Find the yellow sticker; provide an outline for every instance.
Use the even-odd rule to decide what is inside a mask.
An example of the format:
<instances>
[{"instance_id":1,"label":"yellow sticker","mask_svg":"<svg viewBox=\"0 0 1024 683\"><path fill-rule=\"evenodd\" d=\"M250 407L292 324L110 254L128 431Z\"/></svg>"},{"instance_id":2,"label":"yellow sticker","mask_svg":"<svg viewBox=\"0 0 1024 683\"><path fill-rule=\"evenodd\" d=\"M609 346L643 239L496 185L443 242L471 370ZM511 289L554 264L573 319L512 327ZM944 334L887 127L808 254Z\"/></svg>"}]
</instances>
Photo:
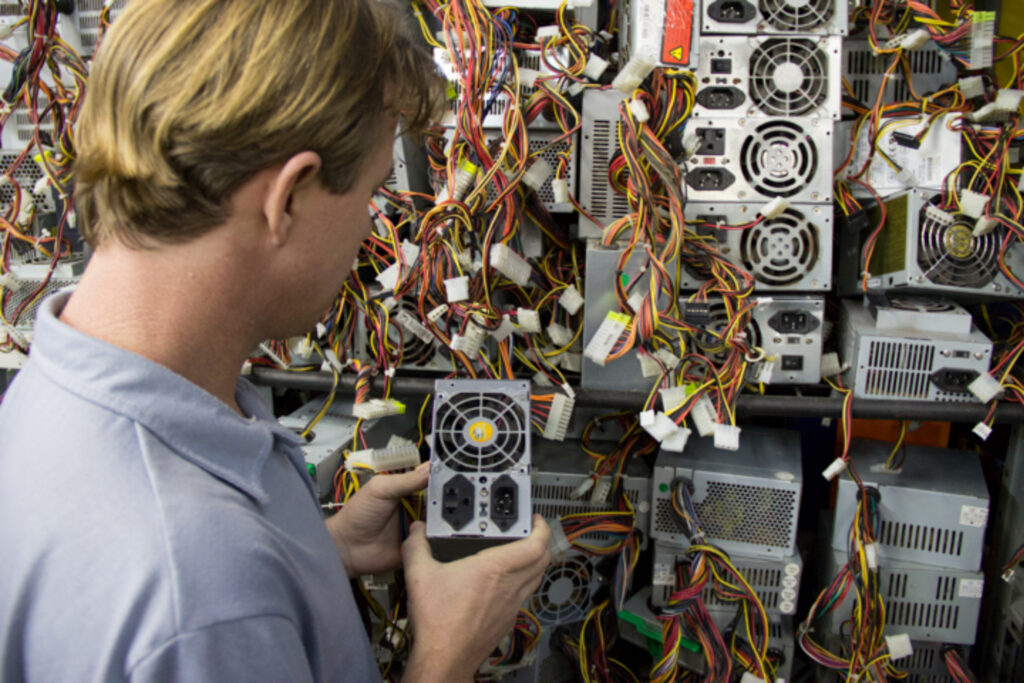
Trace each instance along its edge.
<instances>
[{"instance_id":1,"label":"yellow sticker","mask_svg":"<svg viewBox=\"0 0 1024 683\"><path fill-rule=\"evenodd\" d=\"M469 430L469 435L472 440L477 443L485 443L492 440L494 433L494 429L491 424L483 420L479 420L470 425Z\"/></svg>"}]
</instances>

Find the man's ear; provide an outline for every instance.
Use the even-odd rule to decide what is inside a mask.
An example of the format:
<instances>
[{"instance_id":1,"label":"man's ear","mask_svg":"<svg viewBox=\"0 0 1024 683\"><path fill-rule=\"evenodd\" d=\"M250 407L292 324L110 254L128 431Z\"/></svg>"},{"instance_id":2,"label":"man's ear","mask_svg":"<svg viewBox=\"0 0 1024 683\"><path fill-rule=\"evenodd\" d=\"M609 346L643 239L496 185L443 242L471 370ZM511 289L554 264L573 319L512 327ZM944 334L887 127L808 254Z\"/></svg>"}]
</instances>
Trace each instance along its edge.
<instances>
[{"instance_id":1,"label":"man's ear","mask_svg":"<svg viewBox=\"0 0 1024 683\"><path fill-rule=\"evenodd\" d=\"M272 243L276 246L282 246L292 233L295 192L310 182L315 182L322 162L318 154L311 151L304 151L288 159L270 179L264 198L263 211Z\"/></svg>"}]
</instances>

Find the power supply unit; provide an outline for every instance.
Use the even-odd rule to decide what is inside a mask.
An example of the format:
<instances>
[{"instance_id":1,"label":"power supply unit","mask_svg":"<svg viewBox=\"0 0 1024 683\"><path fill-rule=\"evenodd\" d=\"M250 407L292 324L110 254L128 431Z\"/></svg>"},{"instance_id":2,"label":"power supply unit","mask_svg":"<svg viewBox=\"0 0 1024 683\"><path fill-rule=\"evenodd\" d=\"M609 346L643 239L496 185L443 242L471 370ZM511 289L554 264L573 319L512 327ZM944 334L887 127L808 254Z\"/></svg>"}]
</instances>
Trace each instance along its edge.
<instances>
[{"instance_id":1,"label":"power supply unit","mask_svg":"<svg viewBox=\"0 0 1024 683\"><path fill-rule=\"evenodd\" d=\"M25 207L26 201L32 203L38 213L50 214L58 210L52 189L49 185L37 189L37 183L46 176L41 165L29 155L23 156L21 150L8 147L0 150L0 176L8 178L14 182L4 182L0 187L0 210L6 215L10 216L19 189L22 196L20 207ZM32 138L35 128L31 121L27 121L25 140L19 131L17 144L27 145ZM19 117L28 115L20 110L11 115L15 122L4 127L4 134L20 125ZM12 174L11 170L19 159L21 160Z\"/></svg>"},{"instance_id":2,"label":"power supply unit","mask_svg":"<svg viewBox=\"0 0 1024 683\"><path fill-rule=\"evenodd\" d=\"M844 383L853 390L854 397L881 400L921 400L947 402L977 402L977 398L967 391L968 384L980 375L988 372L993 345L972 323L969 315L953 302L904 296L891 296L881 304L866 305L854 300L842 300L839 321L839 349L844 368Z\"/></svg>"},{"instance_id":3,"label":"power supply unit","mask_svg":"<svg viewBox=\"0 0 1024 683\"><path fill-rule=\"evenodd\" d=\"M660 67L694 70L700 59L698 50L699 26L695 23L700 14L700 4L708 0L625 0L616 5L619 21L619 37L622 54L629 59L641 54L644 60Z\"/></svg>"},{"instance_id":4,"label":"power supply unit","mask_svg":"<svg viewBox=\"0 0 1024 683\"><path fill-rule=\"evenodd\" d=\"M579 175L579 203L587 213L580 213L576 235L581 239L602 237L605 228L616 220L630 213L630 207L626 197L613 189L609 180L609 170L612 160L620 153L619 143L620 117L618 107L623 99L623 94L613 89L605 90L587 89L583 95L580 137L581 143L580 155L581 171ZM587 214L598 220L596 224L588 218Z\"/></svg>"},{"instance_id":5,"label":"power supply unit","mask_svg":"<svg viewBox=\"0 0 1024 683\"><path fill-rule=\"evenodd\" d=\"M897 170L876 153L872 157L864 179L879 196L885 197L908 189L925 188L940 191L946 179L961 163L961 133L950 127L959 116L946 115L937 118L931 125L919 117L909 117L897 121L885 121L877 138L868 125L861 126L856 141L852 139L856 122L841 121L836 124L834 139L834 153L837 166L848 157L852 144L853 151L849 162L841 174L840 178L850 178L860 174L875 146L886 154L901 170ZM851 182L847 184L854 196L870 198L873 194L859 183ZM929 128L920 141L916 138L925 128ZM905 136L916 137L914 141L908 142Z\"/></svg>"},{"instance_id":6,"label":"power supply unit","mask_svg":"<svg viewBox=\"0 0 1024 683\"><path fill-rule=\"evenodd\" d=\"M598 559L581 552L571 552L562 559L553 561L546 571L537 590L526 602L523 607L534 615L542 625L546 627L571 623L583 620L594 604L593 599L596 593L603 587L608 585L608 580L598 572Z\"/></svg>"},{"instance_id":7,"label":"power supply unit","mask_svg":"<svg viewBox=\"0 0 1024 683\"><path fill-rule=\"evenodd\" d=\"M399 358L398 367L402 369L449 373L453 370L450 351L441 341L433 337L421 318L416 306L409 298L400 298L389 313L386 333L388 342L394 349L394 355ZM358 312L352 353L359 359L368 360L376 357L380 343L365 320L365 312ZM444 320L439 320L438 324L443 325Z\"/></svg>"},{"instance_id":8,"label":"power supply unit","mask_svg":"<svg viewBox=\"0 0 1024 683\"><path fill-rule=\"evenodd\" d=\"M847 0L705 0L703 11L702 34L823 34L846 35L848 31L848 9Z\"/></svg>"},{"instance_id":9,"label":"power supply unit","mask_svg":"<svg viewBox=\"0 0 1024 683\"><path fill-rule=\"evenodd\" d=\"M763 357L759 355L758 366L752 377L760 383L775 385L800 384L817 384L820 380L824 317L824 297L788 295L757 298L748 323L743 333L752 348L761 350ZM694 350L721 364L726 358L730 349L721 341L721 334L732 324L728 310L720 297L709 300L708 322L700 327L707 331L694 337ZM680 308L684 310L685 296L680 302Z\"/></svg>"},{"instance_id":10,"label":"power supply unit","mask_svg":"<svg viewBox=\"0 0 1024 683\"><path fill-rule=\"evenodd\" d=\"M630 598L619 613L619 634L625 640L651 653L660 658L663 639L662 623L658 618L651 597L651 588L645 586ZM792 617L773 614L768 614L769 651L776 660L776 681L790 680L795 653L794 627ZM681 665L690 670L703 671L706 664L696 642L685 641L679 651ZM709 614L716 626L724 635L732 624L737 611L709 608ZM742 627L736 632L742 635ZM692 645L696 651L687 646Z\"/></svg>"},{"instance_id":11,"label":"power supply unit","mask_svg":"<svg viewBox=\"0 0 1024 683\"><path fill-rule=\"evenodd\" d=\"M830 291L832 283L832 258L833 218L831 206L816 204L793 204L774 218L758 218L763 205L733 202L708 203L688 202L685 210L687 221L697 221L696 233L714 244L726 259L742 268L754 277L756 291ZM680 275L679 288L684 291L697 290L711 277L709 265L685 263ZM742 229L725 229L715 226L749 226Z\"/></svg>"},{"instance_id":12,"label":"power supply unit","mask_svg":"<svg viewBox=\"0 0 1024 683\"><path fill-rule=\"evenodd\" d=\"M0 341L4 341L10 334L21 347L31 342L35 320L39 305L50 295L60 290L77 284L84 270L86 262L84 258L74 257L57 262L48 280L47 273L51 271L49 259L30 262L12 263L5 274L16 286L10 283L3 285L3 316L9 326L6 330L0 326ZM19 369L27 360L27 356L13 349L9 352L0 352L0 369Z\"/></svg>"},{"instance_id":13,"label":"power supply unit","mask_svg":"<svg viewBox=\"0 0 1024 683\"><path fill-rule=\"evenodd\" d=\"M427 534L438 557L455 557L471 553L483 546L529 536L532 524L530 477L531 464L530 385L528 381L506 380L436 380L434 390L430 467L427 509Z\"/></svg>"},{"instance_id":14,"label":"power supply unit","mask_svg":"<svg viewBox=\"0 0 1024 683\"><path fill-rule=\"evenodd\" d=\"M334 489L334 475L344 463L344 451L356 450L355 439L359 420L353 416L353 401L335 400L312 429L302 449L310 475L313 479L320 499L330 497ZM393 415L385 419L363 419L361 429L362 439L357 449L385 448L394 436L410 435L417 429L413 414ZM322 408L322 399L305 404L293 412L278 419L279 424L300 434Z\"/></svg>"},{"instance_id":15,"label":"power supply unit","mask_svg":"<svg viewBox=\"0 0 1024 683\"><path fill-rule=\"evenodd\" d=\"M885 635L907 634L912 640L969 645L974 644L984 586L984 574L978 572L901 562L881 562L879 569L879 581L881 596L885 605L886 622ZM849 595L823 619L825 633L847 633L849 624L844 624L850 617L855 600ZM830 581L846 564L846 552L829 549L825 551L825 581Z\"/></svg>"},{"instance_id":16,"label":"power supply unit","mask_svg":"<svg viewBox=\"0 0 1024 683\"><path fill-rule=\"evenodd\" d=\"M693 116L697 118L776 117L803 117L831 120L840 118L841 50L842 38L838 36L749 35L745 36L703 36L700 40L700 62L695 72L700 86L697 92Z\"/></svg>"},{"instance_id":17,"label":"power supply unit","mask_svg":"<svg viewBox=\"0 0 1024 683\"><path fill-rule=\"evenodd\" d=\"M977 220L953 208L942 208L941 194L932 191L916 189L884 199L887 221L879 236L868 268L869 274L866 284L869 291L900 291L919 294L940 294L966 301L1021 297L1024 293L1005 276L1000 268L1000 258L1012 273L1024 273L1024 251L1013 241L1006 244L1006 229L997 225L988 232L975 234ZM863 248L869 234L880 218L877 211L870 214L863 231L849 230L840 232L837 281L839 293L844 296L862 293Z\"/></svg>"},{"instance_id":18,"label":"power supply unit","mask_svg":"<svg viewBox=\"0 0 1024 683\"><path fill-rule=\"evenodd\" d=\"M618 273L618 264L625 251L625 247L620 245L605 247L592 240L587 243L583 347L587 346L597 333L607 315L619 311L619 305L615 286L616 278L637 283L627 295L642 294L649 291L650 266L646 253L638 249L631 254L622 271ZM602 367L584 355L581 370L581 383L584 388L646 391L650 390L656 380L655 376L645 376L637 352L634 350L615 360L607 361ZM665 264L671 278L675 271L675 264ZM660 295L658 307L666 307L665 295ZM678 357L681 350L674 348L673 353Z\"/></svg>"},{"instance_id":19,"label":"power supply unit","mask_svg":"<svg viewBox=\"0 0 1024 683\"><path fill-rule=\"evenodd\" d=\"M904 51L903 55L909 68L909 75L903 68L897 68L886 79L885 74L891 61L878 55L867 39L851 38L843 41L843 73L856 99L870 106L878 100L879 89L884 81L887 86L882 101L889 103L915 101L914 93L923 96L933 93L957 81L957 71L954 62L932 41L917 49Z\"/></svg>"},{"instance_id":20,"label":"power supply unit","mask_svg":"<svg viewBox=\"0 0 1024 683\"><path fill-rule=\"evenodd\" d=\"M849 454L869 494L877 497L881 526L877 541L879 561L904 561L973 571L980 569L989 509L989 496L977 453L913 445L904 445L905 460L899 471L885 471L885 463L892 449L890 444L871 440L854 440ZM851 478L844 477L839 480L832 544L834 549L844 550L848 547L849 529L856 515L859 488Z\"/></svg>"},{"instance_id":21,"label":"power supply unit","mask_svg":"<svg viewBox=\"0 0 1024 683\"><path fill-rule=\"evenodd\" d=\"M564 443L534 438L531 478L533 511L553 523L566 515L600 512L619 509L611 496L611 478L606 476L581 493L576 492L586 487L591 477L592 461L580 452L568 452ZM636 525L640 547L646 547L650 520L651 481L649 468L638 458L630 458L626 463L621 481L622 491L636 513ZM590 543L601 544L601 535L584 536Z\"/></svg>"},{"instance_id":22,"label":"power supply unit","mask_svg":"<svg viewBox=\"0 0 1024 683\"><path fill-rule=\"evenodd\" d=\"M731 118L718 112L719 116L689 119L683 133L684 139L696 135L699 147L684 169L685 188L688 200L698 202L725 202L734 201L758 203L754 210L760 210L764 204L780 196L796 203L826 203L831 201L832 192L833 120L825 118L792 117L788 118Z\"/></svg>"},{"instance_id":23,"label":"power supply unit","mask_svg":"<svg viewBox=\"0 0 1024 683\"><path fill-rule=\"evenodd\" d=\"M748 582L769 615L793 615L796 611L803 568L803 561L799 555L778 559L753 558L732 553L730 560ZM651 603L656 606L666 606L674 589L676 568L681 563L689 563L684 551L659 542L654 545ZM717 595L709 583L702 592L702 599L709 610L726 613L728 619L734 614L739 603L724 600Z\"/></svg>"},{"instance_id":24,"label":"power supply unit","mask_svg":"<svg viewBox=\"0 0 1024 683\"><path fill-rule=\"evenodd\" d=\"M796 554L796 531L802 487L800 444L797 432L744 426L737 452L725 452L714 447L713 439L691 437L683 454L661 451L656 461L652 477L653 520L651 534L656 541L684 549L692 543L671 503L675 486L688 485L705 540L734 555L774 559L791 557Z\"/></svg>"}]
</instances>

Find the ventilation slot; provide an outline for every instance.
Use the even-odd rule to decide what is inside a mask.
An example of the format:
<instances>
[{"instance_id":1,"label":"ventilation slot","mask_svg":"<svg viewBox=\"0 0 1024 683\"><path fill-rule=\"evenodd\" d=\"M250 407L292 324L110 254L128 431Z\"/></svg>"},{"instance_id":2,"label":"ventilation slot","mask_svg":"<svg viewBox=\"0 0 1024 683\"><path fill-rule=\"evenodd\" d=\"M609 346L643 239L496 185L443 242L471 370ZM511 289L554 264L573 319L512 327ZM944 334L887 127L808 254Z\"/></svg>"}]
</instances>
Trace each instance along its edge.
<instances>
[{"instance_id":1,"label":"ventilation slot","mask_svg":"<svg viewBox=\"0 0 1024 683\"><path fill-rule=\"evenodd\" d=\"M929 375L932 371L934 348L931 344L919 344L907 342L876 341L870 341L868 353L868 363L865 373L865 392L867 396L914 398L927 398L929 390Z\"/></svg>"},{"instance_id":2,"label":"ventilation slot","mask_svg":"<svg viewBox=\"0 0 1024 683\"><path fill-rule=\"evenodd\" d=\"M759 545L788 548L791 544L796 516L796 492L788 489L780 489L712 481L707 484L707 490L702 500L695 502L695 507L706 537L714 539Z\"/></svg>"},{"instance_id":3,"label":"ventilation slot","mask_svg":"<svg viewBox=\"0 0 1024 683\"><path fill-rule=\"evenodd\" d=\"M885 546L923 552L952 557L957 557L961 556L964 535L961 531L945 528L928 527L884 520L881 525L881 531L879 535L879 542Z\"/></svg>"}]
</instances>

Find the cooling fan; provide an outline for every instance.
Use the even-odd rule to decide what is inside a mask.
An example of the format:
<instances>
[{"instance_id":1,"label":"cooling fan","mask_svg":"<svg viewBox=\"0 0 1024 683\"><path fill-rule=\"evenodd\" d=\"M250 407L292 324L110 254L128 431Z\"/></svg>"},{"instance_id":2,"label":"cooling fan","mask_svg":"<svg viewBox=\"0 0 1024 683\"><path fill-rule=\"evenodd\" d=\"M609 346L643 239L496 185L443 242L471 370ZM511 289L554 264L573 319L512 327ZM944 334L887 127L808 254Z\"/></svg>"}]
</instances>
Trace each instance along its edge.
<instances>
[{"instance_id":1,"label":"cooling fan","mask_svg":"<svg viewBox=\"0 0 1024 683\"><path fill-rule=\"evenodd\" d=\"M713 362L719 365L725 362L733 348L724 339L728 332L732 322L729 312L724 303L718 302L710 304L709 314L710 318L709 322L701 327L700 333L695 336L695 342L699 349ZM744 341L751 350L761 345L761 335L758 326L751 315L748 323L741 334Z\"/></svg>"},{"instance_id":2,"label":"cooling fan","mask_svg":"<svg viewBox=\"0 0 1024 683\"><path fill-rule=\"evenodd\" d=\"M433 546L438 556L459 557L480 548L466 546L463 539L479 539L486 544L528 536L531 525L531 467L529 382L512 380L436 380L435 385L427 514L427 535L432 541L443 540ZM442 543L459 538L461 546Z\"/></svg>"},{"instance_id":3,"label":"cooling fan","mask_svg":"<svg viewBox=\"0 0 1024 683\"><path fill-rule=\"evenodd\" d=\"M781 31L802 32L810 32L825 26L832 19L834 12L834 0L760 0L759 9L762 16L767 23L774 28Z\"/></svg>"},{"instance_id":4,"label":"cooling fan","mask_svg":"<svg viewBox=\"0 0 1024 683\"><path fill-rule=\"evenodd\" d=\"M952 223L941 220L923 208L920 213L920 228L918 238L918 264L926 278L935 284L969 288L984 287L993 281L999 273L999 257L1002 239L1002 229L998 227L989 233L978 236L973 234L973 222L957 214ZM937 197L930 202L934 205L938 203Z\"/></svg>"},{"instance_id":5,"label":"cooling fan","mask_svg":"<svg viewBox=\"0 0 1024 683\"><path fill-rule=\"evenodd\" d=\"M573 555L562 561L552 564L545 573L539 588L527 601L526 608L545 626L551 626L571 623L582 620L590 609L591 600L598 577L591 559L583 555Z\"/></svg>"},{"instance_id":6,"label":"cooling fan","mask_svg":"<svg viewBox=\"0 0 1024 683\"><path fill-rule=\"evenodd\" d=\"M895 309L906 311L932 313L936 313L947 312L957 310L958 307L950 301L946 300L928 297L889 296L888 299L889 306Z\"/></svg>"},{"instance_id":7,"label":"cooling fan","mask_svg":"<svg viewBox=\"0 0 1024 683\"><path fill-rule=\"evenodd\" d=\"M819 163L817 146L812 138L796 123L783 120L774 120L759 125L752 134L744 139L741 149L741 167L744 178L757 192L769 197L791 197L802 191L816 175Z\"/></svg>"},{"instance_id":8,"label":"cooling fan","mask_svg":"<svg viewBox=\"0 0 1024 683\"><path fill-rule=\"evenodd\" d=\"M765 220L743 231L740 250L742 266L760 283L781 287L797 283L813 269L820 259L820 239L817 228L800 211L788 209L774 219Z\"/></svg>"},{"instance_id":9,"label":"cooling fan","mask_svg":"<svg viewBox=\"0 0 1024 683\"><path fill-rule=\"evenodd\" d=\"M828 100L829 78L829 56L811 39L781 37L765 40L752 53L749 62L749 93L755 104L767 115L794 116L810 113Z\"/></svg>"}]
</instances>

